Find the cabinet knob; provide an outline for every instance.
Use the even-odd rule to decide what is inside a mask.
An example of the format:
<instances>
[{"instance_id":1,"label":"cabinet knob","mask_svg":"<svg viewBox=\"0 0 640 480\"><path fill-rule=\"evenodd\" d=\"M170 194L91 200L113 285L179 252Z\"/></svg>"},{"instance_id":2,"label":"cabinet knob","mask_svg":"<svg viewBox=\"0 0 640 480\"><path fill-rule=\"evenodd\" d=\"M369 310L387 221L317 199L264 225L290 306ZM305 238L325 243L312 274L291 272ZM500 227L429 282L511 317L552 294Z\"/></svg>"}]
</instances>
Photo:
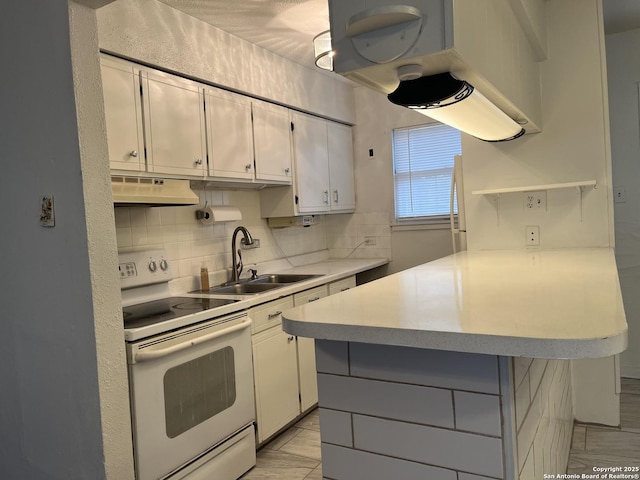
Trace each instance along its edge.
<instances>
[{"instance_id":1,"label":"cabinet knob","mask_svg":"<svg viewBox=\"0 0 640 480\"><path fill-rule=\"evenodd\" d=\"M249 171L251 170L252 166L251 164L246 164L245 167L246 170Z\"/></svg>"},{"instance_id":2,"label":"cabinet knob","mask_svg":"<svg viewBox=\"0 0 640 480\"><path fill-rule=\"evenodd\" d=\"M326 190L324 192L323 190L324 202L325 204L329 204L329 192L330 191Z\"/></svg>"},{"instance_id":3,"label":"cabinet knob","mask_svg":"<svg viewBox=\"0 0 640 480\"><path fill-rule=\"evenodd\" d=\"M339 203L339 196L338 191L337 189L333 191L334 201L335 204Z\"/></svg>"},{"instance_id":4,"label":"cabinet knob","mask_svg":"<svg viewBox=\"0 0 640 480\"><path fill-rule=\"evenodd\" d=\"M195 162L196 165L202 165L202 159L196 159Z\"/></svg>"},{"instance_id":5,"label":"cabinet knob","mask_svg":"<svg viewBox=\"0 0 640 480\"><path fill-rule=\"evenodd\" d=\"M290 174L290 170L292 170L288 167L284 169L285 174L288 175Z\"/></svg>"},{"instance_id":6,"label":"cabinet knob","mask_svg":"<svg viewBox=\"0 0 640 480\"><path fill-rule=\"evenodd\" d=\"M287 342L290 343L295 340L295 337L294 336L290 336L287 338Z\"/></svg>"},{"instance_id":7,"label":"cabinet knob","mask_svg":"<svg viewBox=\"0 0 640 480\"><path fill-rule=\"evenodd\" d=\"M137 150L133 150L128 154L132 157L136 157L138 156L138 152Z\"/></svg>"}]
</instances>

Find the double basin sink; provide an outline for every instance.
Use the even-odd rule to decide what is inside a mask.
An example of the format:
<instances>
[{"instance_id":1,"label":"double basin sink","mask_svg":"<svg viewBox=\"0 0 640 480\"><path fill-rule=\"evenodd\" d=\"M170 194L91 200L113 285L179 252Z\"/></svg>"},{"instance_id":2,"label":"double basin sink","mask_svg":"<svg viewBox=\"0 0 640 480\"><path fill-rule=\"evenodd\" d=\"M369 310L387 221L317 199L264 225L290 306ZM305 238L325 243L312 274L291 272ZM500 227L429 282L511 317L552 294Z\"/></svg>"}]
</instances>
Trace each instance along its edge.
<instances>
[{"instance_id":1,"label":"double basin sink","mask_svg":"<svg viewBox=\"0 0 640 480\"><path fill-rule=\"evenodd\" d=\"M256 294L290 285L294 283L300 282L321 276L313 274L271 274L269 275L261 275L255 278L227 284L209 289L208 293L212 294L229 295L245 295Z\"/></svg>"}]
</instances>

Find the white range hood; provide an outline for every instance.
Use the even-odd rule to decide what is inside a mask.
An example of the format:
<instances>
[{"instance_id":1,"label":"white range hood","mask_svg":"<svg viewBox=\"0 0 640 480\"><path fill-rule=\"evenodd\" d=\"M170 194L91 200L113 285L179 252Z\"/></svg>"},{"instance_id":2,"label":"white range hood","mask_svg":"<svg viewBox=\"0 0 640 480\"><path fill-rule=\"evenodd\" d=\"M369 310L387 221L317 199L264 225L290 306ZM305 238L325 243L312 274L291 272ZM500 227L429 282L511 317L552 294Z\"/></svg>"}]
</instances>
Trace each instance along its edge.
<instances>
[{"instance_id":1,"label":"white range hood","mask_svg":"<svg viewBox=\"0 0 640 480\"><path fill-rule=\"evenodd\" d=\"M200 204L199 197L191 190L189 180L183 180L152 178L117 176L111 176L113 202L115 206L172 206L195 205Z\"/></svg>"}]
</instances>

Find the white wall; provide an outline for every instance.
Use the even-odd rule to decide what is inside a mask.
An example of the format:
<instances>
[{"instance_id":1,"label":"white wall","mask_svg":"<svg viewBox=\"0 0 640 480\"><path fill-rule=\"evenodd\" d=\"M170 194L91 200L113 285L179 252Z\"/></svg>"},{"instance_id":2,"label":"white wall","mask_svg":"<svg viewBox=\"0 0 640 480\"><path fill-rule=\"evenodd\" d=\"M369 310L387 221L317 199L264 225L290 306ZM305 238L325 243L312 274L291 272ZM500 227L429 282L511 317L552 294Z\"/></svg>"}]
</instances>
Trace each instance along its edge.
<instances>
[{"instance_id":1,"label":"white wall","mask_svg":"<svg viewBox=\"0 0 640 480\"><path fill-rule=\"evenodd\" d=\"M117 273L116 241L114 233L113 207L109 179L109 171L98 47L96 13L91 7L95 0L90 0L90 6L81 6L73 2L69 2L69 18L71 33L71 48L76 109L85 209L95 333L98 383L100 400L100 416L103 444L104 466L107 478L123 480L133 477L133 464L131 422L129 412L128 385L124 344L120 335L113 335L122 329L122 312L120 306L120 287Z\"/></svg>"},{"instance_id":2,"label":"white wall","mask_svg":"<svg viewBox=\"0 0 640 480\"><path fill-rule=\"evenodd\" d=\"M551 0L547 2L548 59L541 63L543 129L541 133L528 135L515 141L498 144L482 142L463 134L463 165L469 249L525 248L525 225L540 225L540 247L548 248L576 246L612 246L613 219L612 214L606 83L603 70L604 54L601 43L599 8L596 0L583 1L575 0L567 1ZM501 194L498 217L495 197L470 194L474 190L567 182L596 179L599 188L585 190L581 213L580 195L577 189L551 190L547 191L547 212L524 212L523 193Z\"/></svg>"},{"instance_id":3,"label":"white wall","mask_svg":"<svg viewBox=\"0 0 640 480\"><path fill-rule=\"evenodd\" d=\"M69 26L69 7L66 0L25 0L5 4L0 19L0 48L5 82L0 90L0 157L3 161L0 195L3 232L0 258L5 276L2 292L3 330L0 341L0 478L101 479L107 477L101 420L101 394L98 376L101 369L97 364L97 333L94 318L105 319L111 311L95 298L96 277L114 275L95 262L96 230L88 227L84 217L88 211L102 213L97 204L85 210L83 183L87 146L80 147L74 96ZM52 229L39 226L40 196L52 193L55 201L56 225ZM91 27L74 33L74 42L91 40ZM101 348L109 349L111 344L108 340ZM128 460L126 455L119 461L126 465ZM71 9L86 19L82 11ZM125 473L118 478L133 478ZM120 344L120 336L112 336Z\"/></svg>"},{"instance_id":4,"label":"white wall","mask_svg":"<svg viewBox=\"0 0 640 480\"><path fill-rule=\"evenodd\" d=\"M393 169L393 154L392 135L393 129L427 124L434 121L429 118L403 107L397 106L389 102L385 95L373 91L364 87L355 87L356 123L354 130L354 156L356 191L356 214L376 215L381 223L385 218L388 226L395 222ZM452 253L450 234L448 230L403 230L390 228L391 261L387 272L393 273ZM374 158L369 157L368 151L372 147L374 151ZM354 247L357 243L348 245Z\"/></svg>"},{"instance_id":5,"label":"white wall","mask_svg":"<svg viewBox=\"0 0 640 480\"><path fill-rule=\"evenodd\" d=\"M640 43L640 29L606 36L612 159L613 165L613 186L624 188L626 199L625 203L615 203L616 258L629 330L629 349L620 355L622 376L640 378L640 299L637 294L640 284L640 179L639 106L638 87L640 80L640 59L637 54Z\"/></svg>"}]
</instances>

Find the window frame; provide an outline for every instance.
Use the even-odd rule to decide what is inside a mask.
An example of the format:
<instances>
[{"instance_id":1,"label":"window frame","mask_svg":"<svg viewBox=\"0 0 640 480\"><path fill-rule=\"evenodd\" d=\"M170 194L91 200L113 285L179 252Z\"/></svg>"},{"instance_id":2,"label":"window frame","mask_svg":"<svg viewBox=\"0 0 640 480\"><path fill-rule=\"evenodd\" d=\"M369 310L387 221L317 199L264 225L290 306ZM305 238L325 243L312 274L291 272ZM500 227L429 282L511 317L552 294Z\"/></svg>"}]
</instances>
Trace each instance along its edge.
<instances>
[{"instance_id":1,"label":"window frame","mask_svg":"<svg viewBox=\"0 0 640 480\"><path fill-rule=\"evenodd\" d=\"M411 176L412 173L434 171L443 169L411 170L398 174L396 166L396 132L401 131L409 131L432 127L441 127L454 130L458 133L460 140L460 151L454 155L462 155L461 133L454 128L439 122L433 122L417 125L392 128L392 167L394 194L394 214L395 222L392 226L398 227L437 228L444 228L445 223L448 229L450 222L450 213L437 214L433 215L422 215L398 217L398 201L397 180L398 176ZM454 194L454 221L457 222L457 195ZM450 167L446 167L447 173L453 176L453 159ZM447 204L449 201L449 193L447 193ZM446 192L450 192L449 188Z\"/></svg>"}]
</instances>

